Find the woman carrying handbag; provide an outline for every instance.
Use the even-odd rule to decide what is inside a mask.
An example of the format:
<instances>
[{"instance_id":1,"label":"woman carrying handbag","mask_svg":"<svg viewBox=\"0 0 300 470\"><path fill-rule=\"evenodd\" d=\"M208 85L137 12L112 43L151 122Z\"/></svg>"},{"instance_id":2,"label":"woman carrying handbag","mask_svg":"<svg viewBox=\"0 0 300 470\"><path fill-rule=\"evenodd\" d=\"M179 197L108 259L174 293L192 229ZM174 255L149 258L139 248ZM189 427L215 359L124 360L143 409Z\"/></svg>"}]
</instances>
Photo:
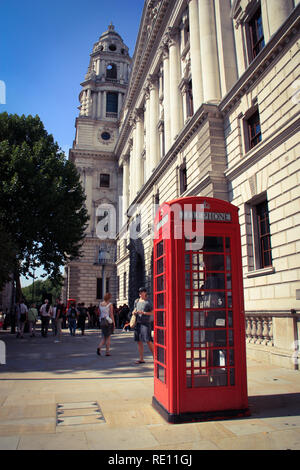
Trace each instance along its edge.
<instances>
[{"instance_id":1,"label":"woman carrying handbag","mask_svg":"<svg viewBox=\"0 0 300 470\"><path fill-rule=\"evenodd\" d=\"M110 304L111 294L106 292L103 302L99 303L100 316L99 321L100 319L100 327L102 331L102 339L97 349L97 354L101 357L101 349L105 344L106 350L106 356L110 356L110 347L111 335L115 327L115 323L113 311L113 306L111 302Z\"/></svg>"}]
</instances>

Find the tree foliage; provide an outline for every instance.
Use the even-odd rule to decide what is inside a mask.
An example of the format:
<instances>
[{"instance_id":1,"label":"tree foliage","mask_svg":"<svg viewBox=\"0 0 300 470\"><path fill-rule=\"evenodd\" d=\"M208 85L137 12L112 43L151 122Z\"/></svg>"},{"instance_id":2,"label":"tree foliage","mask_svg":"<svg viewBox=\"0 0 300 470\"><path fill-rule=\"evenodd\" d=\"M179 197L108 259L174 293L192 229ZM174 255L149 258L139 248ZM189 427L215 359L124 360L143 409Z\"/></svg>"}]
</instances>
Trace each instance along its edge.
<instances>
[{"instance_id":1,"label":"tree foliage","mask_svg":"<svg viewBox=\"0 0 300 470\"><path fill-rule=\"evenodd\" d=\"M31 285L22 288L22 296L25 300L28 305L31 303L35 303L38 305L42 304L46 298L52 297L52 303L54 304L56 299L61 297L62 285L58 283L54 283L49 277L48 279L44 280L39 279L34 281Z\"/></svg>"},{"instance_id":2,"label":"tree foliage","mask_svg":"<svg viewBox=\"0 0 300 470\"><path fill-rule=\"evenodd\" d=\"M51 135L47 133L39 117L11 115L3 112L0 116L0 172L1 176L0 199L0 229L9 240L11 245L9 251L14 254L14 270L17 275L23 274L28 275L29 271L41 266L50 277L55 278L59 277L59 268L69 260L79 257L88 216L84 203L85 197L75 165L67 159Z\"/></svg>"}]
</instances>

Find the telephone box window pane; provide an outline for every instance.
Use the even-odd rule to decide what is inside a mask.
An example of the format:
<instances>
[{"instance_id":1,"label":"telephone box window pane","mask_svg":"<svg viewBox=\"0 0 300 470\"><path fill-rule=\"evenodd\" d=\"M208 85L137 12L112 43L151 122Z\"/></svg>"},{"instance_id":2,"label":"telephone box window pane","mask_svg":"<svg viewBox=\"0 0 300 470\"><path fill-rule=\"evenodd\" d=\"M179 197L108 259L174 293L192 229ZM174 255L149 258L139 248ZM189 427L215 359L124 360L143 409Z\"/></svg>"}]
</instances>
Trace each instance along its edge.
<instances>
[{"instance_id":1,"label":"telephone box window pane","mask_svg":"<svg viewBox=\"0 0 300 470\"><path fill-rule=\"evenodd\" d=\"M185 289L190 289L190 272L186 272L185 275Z\"/></svg>"},{"instance_id":2,"label":"telephone box window pane","mask_svg":"<svg viewBox=\"0 0 300 470\"><path fill-rule=\"evenodd\" d=\"M216 289L225 290L225 275L222 273L209 273L203 285L203 289Z\"/></svg>"},{"instance_id":3,"label":"telephone box window pane","mask_svg":"<svg viewBox=\"0 0 300 470\"><path fill-rule=\"evenodd\" d=\"M192 381L191 370L187 370L186 375L187 373L186 380L186 384L187 388L192 388Z\"/></svg>"},{"instance_id":4,"label":"telephone box window pane","mask_svg":"<svg viewBox=\"0 0 300 470\"><path fill-rule=\"evenodd\" d=\"M230 256L226 256L226 269L227 271L231 271L231 261Z\"/></svg>"},{"instance_id":5,"label":"telephone box window pane","mask_svg":"<svg viewBox=\"0 0 300 470\"><path fill-rule=\"evenodd\" d=\"M164 299L164 294L162 293L163 294L158 294L157 297L157 308L159 309L163 309L165 305L163 304L165 304Z\"/></svg>"},{"instance_id":6,"label":"telephone box window pane","mask_svg":"<svg viewBox=\"0 0 300 470\"><path fill-rule=\"evenodd\" d=\"M218 310L214 311L208 311L207 314L205 322L205 327L208 328L225 328L226 326L226 311L224 310Z\"/></svg>"},{"instance_id":7,"label":"telephone box window pane","mask_svg":"<svg viewBox=\"0 0 300 470\"><path fill-rule=\"evenodd\" d=\"M204 272L193 272L193 284L192 288L195 290L200 290L202 287L204 283Z\"/></svg>"},{"instance_id":8,"label":"telephone box window pane","mask_svg":"<svg viewBox=\"0 0 300 470\"><path fill-rule=\"evenodd\" d=\"M205 308L220 308L225 307L225 292L216 292L210 291L212 292L206 292L203 296L203 304Z\"/></svg>"},{"instance_id":9,"label":"telephone box window pane","mask_svg":"<svg viewBox=\"0 0 300 470\"><path fill-rule=\"evenodd\" d=\"M161 291L165 290L164 281L165 277L163 276L159 276L156 280L156 289L158 292Z\"/></svg>"},{"instance_id":10,"label":"telephone box window pane","mask_svg":"<svg viewBox=\"0 0 300 470\"><path fill-rule=\"evenodd\" d=\"M232 284L231 279L231 273L227 273L226 276L226 287L227 289L231 289Z\"/></svg>"},{"instance_id":11,"label":"telephone box window pane","mask_svg":"<svg viewBox=\"0 0 300 470\"><path fill-rule=\"evenodd\" d=\"M225 270L224 263L224 256L222 255L210 255L206 254L204 258L204 260L205 266L207 271L223 271Z\"/></svg>"},{"instance_id":12,"label":"telephone box window pane","mask_svg":"<svg viewBox=\"0 0 300 470\"><path fill-rule=\"evenodd\" d=\"M157 346L157 351L156 349L157 355L157 361L162 362L160 363L165 364L165 350L162 348Z\"/></svg>"},{"instance_id":13,"label":"telephone box window pane","mask_svg":"<svg viewBox=\"0 0 300 470\"><path fill-rule=\"evenodd\" d=\"M157 274L160 274L164 272L164 258L162 258L158 260L157 263Z\"/></svg>"},{"instance_id":14,"label":"telephone box window pane","mask_svg":"<svg viewBox=\"0 0 300 470\"><path fill-rule=\"evenodd\" d=\"M228 308L232 308L232 293L233 292L229 291L227 293L227 306Z\"/></svg>"},{"instance_id":15,"label":"telephone box window pane","mask_svg":"<svg viewBox=\"0 0 300 470\"><path fill-rule=\"evenodd\" d=\"M191 348L191 331L187 330L186 333L186 346L187 348Z\"/></svg>"},{"instance_id":16,"label":"telephone box window pane","mask_svg":"<svg viewBox=\"0 0 300 470\"><path fill-rule=\"evenodd\" d=\"M203 251L208 252L222 252L224 251L223 242L223 237L208 237L208 236L204 238L204 242Z\"/></svg>"},{"instance_id":17,"label":"telephone box window pane","mask_svg":"<svg viewBox=\"0 0 300 470\"><path fill-rule=\"evenodd\" d=\"M186 297L186 302L185 304L186 308L190 308L190 293L188 292L186 292L185 299Z\"/></svg>"},{"instance_id":18,"label":"telephone box window pane","mask_svg":"<svg viewBox=\"0 0 300 470\"><path fill-rule=\"evenodd\" d=\"M190 254L185 254L185 270L189 270L190 268Z\"/></svg>"},{"instance_id":19,"label":"telephone box window pane","mask_svg":"<svg viewBox=\"0 0 300 470\"><path fill-rule=\"evenodd\" d=\"M228 333L229 342L229 346L234 346L234 341L233 330L229 330Z\"/></svg>"},{"instance_id":20,"label":"telephone box window pane","mask_svg":"<svg viewBox=\"0 0 300 470\"><path fill-rule=\"evenodd\" d=\"M165 334L164 330L158 329L157 332L157 343L164 346L165 344Z\"/></svg>"},{"instance_id":21,"label":"telephone box window pane","mask_svg":"<svg viewBox=\"0 0 300 470\"><path fill-rule=\"evenodd\" d=\"M235 350L231 349L229 351L229 365L232 366L234 365L234 351Z\"/></svg>"},{"instance_id":22,"label":"telephone box window pane","mask_svg":"<svg viewBox=\"0 0 300 470\"><path fill-rule=\"evenodd\" d=\"M227 337L226 330L205 330L205 338L206 342L210 343L209 346L212 347L226 347L227 343ZM218 362L219 357L217 351L217 361L215 364L215 359L213 365L216 366L223 365L219 363ZM215 356L215 352L214 350L214 354Z\"/></svg>"},{"instance_id":23,"label":"telephone box window pane","mask_svg":"<svg viewBox=\"0 0 300 470\"><path fill-rule=\"evenodd\" d=\"M189 328L191 327L191 324L190 311L186 311L186 327Z\"/></svg>"},{"instance_id":24,"label":"telephone box window pane","mask_svg":"<svg viewBox=\"0 0 300 470\"><path fill-rule=\"evenodd\" d=\"M166 383L166 381L165 368L159 365L157 365L157 378L163 382L164 383Z\"/></svg>"},{"instance_id":25,"label":"telephone box window pane","mask_svg":"<svg viewBox=\"0 0 300 470\"><path fill-rule=\"evenodd\" d=\"M233 315L232 310L229 310L228 313L228 327L233 327Z\"/></svg>"},{"instance_id":26,"label":"telephone box window pane","mask_svg":"<svg viewBox=\"0 0 300 470\"><path fill-rule=\"evenodd\" d=\"M193 253L192 256L192 260L193 270L200 270L204 268L205 267L203 254L201 253Z\"/></svg>"},{"instance_id":27,"label":"telephone box window pane","mask_svg":"<svg viewBox=\"0 0 300 470\"><path fill-rule=\"evenodd\" d=\"M229 252L230 252L230 239L231 238L227 237L225 239L225 249L226 253Z\"/></svg>"},{"instance_id":28,"label":"telephone box window pane","mask_svg":"<svg viewBox=\"0 0 300 470\"><path fill-rule=\"evenodd\" d=\"M159 326L164 327L165 325L165 312L158 311L157 314L157 326Z\"/></svg>"},{"instance_id":29,"label":"telephone box window pane","mask_svg":"<svg viewBox=\"0 0 300 470\"><path fill-rule=\"evenodd\" d=\"M161 257L164 253L164 241L161 241L157 246L157 250L156 254L157 258Z\"/></svg>"},{"instance_id":30,"label":"telephone box window pane","mask_svg":"<svg viewBox=\"0 0 300 470\"><path fill-rule=\"evenodd\" d=\"M235 385L235 369L231 368L230 370L229 368L230 381L230 385L233 386Z\"/></svg>"}]
</instances>

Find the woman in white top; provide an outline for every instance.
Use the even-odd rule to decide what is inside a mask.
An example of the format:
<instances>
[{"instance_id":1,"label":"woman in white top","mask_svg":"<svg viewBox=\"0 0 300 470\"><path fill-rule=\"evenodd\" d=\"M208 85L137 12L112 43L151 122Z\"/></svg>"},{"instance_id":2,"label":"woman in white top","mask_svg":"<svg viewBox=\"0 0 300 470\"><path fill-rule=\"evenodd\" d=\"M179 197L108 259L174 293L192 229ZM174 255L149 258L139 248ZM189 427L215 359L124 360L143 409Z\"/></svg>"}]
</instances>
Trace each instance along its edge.
<instances>
[{"instance_id":1,"label":"woman in white top","mask_svg":"<svg viewBox=\"0 0 300 470\"><path fill-rule=\"evenodd\" d=\"M110 356L110 342L111 338L110 337L112 333L115 326L115 323L113 311L113 305L110 303L111 295L110 293L106 293L104 297L104 301L99 304L100 315L100 324L102 332L102 339L97 349L97 354L101 356L101 347L105 345L106 347L106 356ZM101 320L107 319L108 325L101 326Z\"/></svg>"}]
</instances>

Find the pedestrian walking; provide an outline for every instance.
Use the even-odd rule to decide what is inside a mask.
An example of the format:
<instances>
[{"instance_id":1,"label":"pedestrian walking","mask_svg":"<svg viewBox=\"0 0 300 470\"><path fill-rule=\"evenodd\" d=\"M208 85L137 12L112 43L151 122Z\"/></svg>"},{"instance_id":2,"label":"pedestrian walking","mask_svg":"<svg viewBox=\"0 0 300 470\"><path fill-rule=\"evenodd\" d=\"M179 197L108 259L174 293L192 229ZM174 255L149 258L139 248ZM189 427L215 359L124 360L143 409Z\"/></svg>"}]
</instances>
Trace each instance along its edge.
<instances>
[{"instance_id":1,"label":"pedestrian walking","mask_svg":"<svg viewBox=\"0 0 300 470\"><path fill-rule=\"evenodd\" d=\"M97 349L97 354L101 356L101 349L105 344L106 350L106 356L110 356L110 349L111 335L115 327L115 323L112 303L110 301L111 297L111 293L106 293L103 302L99 303L100 317L100 327L102 331L102 338Z\"/></svg>"},{"instance_id":2,"label":"pedestrian walking","mask_svg":"<svg viewBox=\"0 0 300 470\"><path fill-rule=\"evenodd\" d=\"M44 303L41 307L40 310L42 326L41 329L41 333L42 337L47 337L49 324L50 321L51 309L52 311L51 306L48 299L45 299Z\"/></svg>"},{"instance_id":3,"label":"pedestrian walking","mask_svg":"<svg viewBox=\"0 0 300 470\"><path fill-rule=\"evenodd\" d=\"M142 287L139 290L139 299L136 299L134 305L133 315L136 315L136 325L134 329L134 339L138 344L139 360L136 361L136 365L137 364L145 363L144 358L144 343L148 343L147 344L153 356L153 350L154 350L152 337L151 332L151 317L153 314L153 308L150 302L147 297L148 296L146 288Z\"/></svg>"},{"instance_id":4,"label":"pedestrian walking","mask_svg":"<svg viewBox=\"0 0 300 470\"><path fill-rule=\"evenodd\" d=\"M78 313L79 311L78 320L78 328L81 329L81 334L84 335L86 319L88 316L88 318L90 322L90 317L87 308L86 308L84 303L80 303L82 304L78 304Z\"/></svg>"},{"instance_id":5,"label":"pedestrian walking","mask_svg":"<svg viewBox=\"0 0 300 470\"><path fill-rule=\"evenodd\" d=\"M56 314L57 306L56 304L52 307L50 315L50 319L52 331L53 336L55 336L57 335L57 331Z\"/></svg>"},{"instance_id":6,"label":"pedestrian walking","mask_svg":"<svg viewBox=\"0 0 300 470\"><path fill-rule=\"evenodd\" d=\"M56 322L57 334L57 338L55 341L55 343L57 343L61 341L62 326L65 316L65 307L63 303L60 299L57 299L56 302Z\"/></svg>"},{"instance_id":7,"label":"pedestrian walking","mask_svg":"<svg viewBox=\"0 0 300 470\"><path fill-rule=\"evenodd\" d=\"M35 337L36 325L36 324L38 317L38 311L34 302L30 307L28 311L29 332L31 338L32 337Z\"/></svg>"},{"instance_id":8,"label":"pedestrian walking","mask_svg":"<svg viewBox=\"0 0 300 470\"><path fill-rule=\"evenodd\" d=\"M23 338L24 336L24 332L25 324L27 320L27 317L28 309L23 300L22 300L17 303L16 311L17 317L17 338Z\"/></svg>"},{"instance_id":9,"label":"pedestrian walking","mask_svg":"<svg viewBox=\"0 0 300 470\"><path fill-rule=\"evenodd\" d=\"M77 322L78 315L79 313L75 303L73 301L70 306L67 313L68 321L69 328L71 336L75 336L76 332Z\"/></svg>"}]
</instances>

